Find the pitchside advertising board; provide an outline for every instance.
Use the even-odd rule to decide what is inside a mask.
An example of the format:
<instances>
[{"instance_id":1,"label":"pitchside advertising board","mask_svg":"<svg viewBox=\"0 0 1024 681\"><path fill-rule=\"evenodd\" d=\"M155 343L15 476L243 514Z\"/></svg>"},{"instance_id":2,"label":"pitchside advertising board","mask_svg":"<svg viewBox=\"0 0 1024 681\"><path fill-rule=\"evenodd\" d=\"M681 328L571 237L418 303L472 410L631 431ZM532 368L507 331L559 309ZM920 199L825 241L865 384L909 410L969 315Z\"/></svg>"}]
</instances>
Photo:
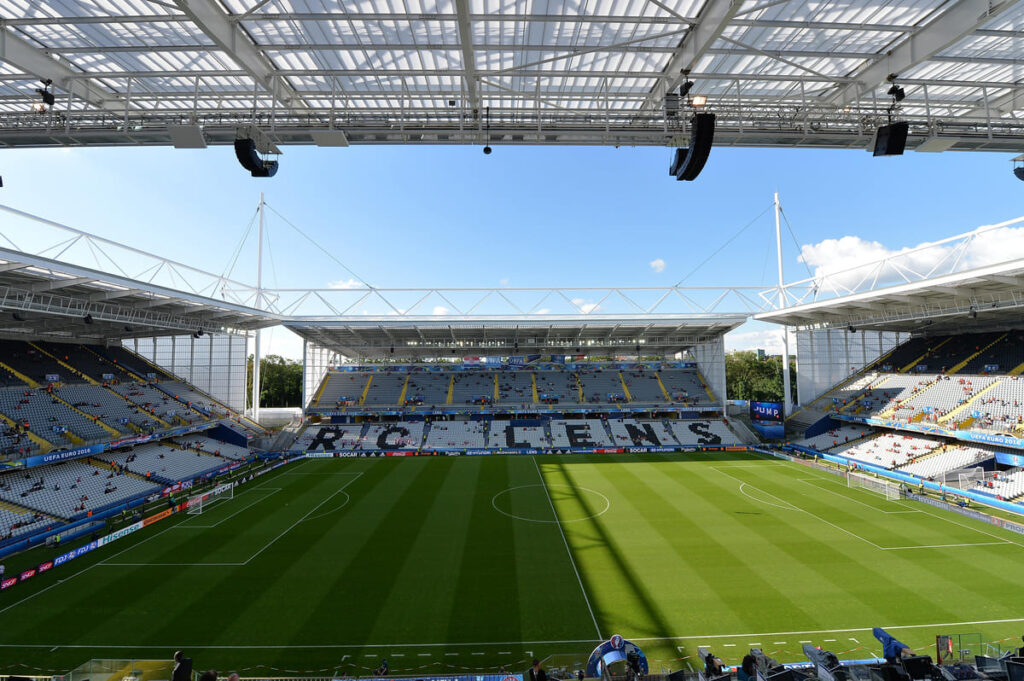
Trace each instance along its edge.
<instances>
[{"instance_id":1,"label":"pitchside advertising board","mask_svg":"<svg viewBox=\"0 0 1024 681\"><path fill-rule=\"evenodd\" d=\"M749 415L755 429L763 436L770 439L780 439L785 437L784 410L782 402L753 402L749 402Z\"/></svg>"}]
</instances>

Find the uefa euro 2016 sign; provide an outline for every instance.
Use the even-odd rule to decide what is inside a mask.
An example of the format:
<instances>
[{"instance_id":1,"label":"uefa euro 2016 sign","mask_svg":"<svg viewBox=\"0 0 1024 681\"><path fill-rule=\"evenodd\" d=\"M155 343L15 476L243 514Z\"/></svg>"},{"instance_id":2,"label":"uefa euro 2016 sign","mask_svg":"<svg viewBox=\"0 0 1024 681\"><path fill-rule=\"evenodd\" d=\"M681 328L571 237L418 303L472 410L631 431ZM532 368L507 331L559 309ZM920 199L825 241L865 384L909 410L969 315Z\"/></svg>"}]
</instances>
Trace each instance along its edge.
<instances>
[{"instance_id":1,"label":"uefa euro 2016 sign","mask_svg":"<svg viewBox=\"0 0 1024 681\"><path fill-rule=\"evenodd\" d=\"M595 648L588 660L586 667L586 676L592 678L602 678L606 669L617 663L625 663L625 668L639 676L647 676L649 669L648 661L642 650L633 643L616 634Z\"/></svg>"}]
</instances>

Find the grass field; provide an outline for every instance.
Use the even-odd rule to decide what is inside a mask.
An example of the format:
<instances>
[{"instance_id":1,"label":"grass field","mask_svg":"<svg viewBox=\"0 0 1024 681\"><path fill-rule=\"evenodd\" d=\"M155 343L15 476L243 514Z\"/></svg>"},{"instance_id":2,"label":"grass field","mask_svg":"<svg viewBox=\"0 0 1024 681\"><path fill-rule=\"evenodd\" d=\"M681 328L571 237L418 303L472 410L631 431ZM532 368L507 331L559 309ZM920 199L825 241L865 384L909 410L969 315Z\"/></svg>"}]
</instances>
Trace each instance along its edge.
<instances>
[{"instance_id":1,"label":"grass field","mask_svg":"<svg viewBox=\"0 0 1024 681\"><path fill-rule=\"evenodd\" d=\"M644 646L655 670L685 667L699 644L710 644L725 660L736 662L754 643L781 660L802 660L801 643L810 641L856 659L879 651L868 629L883 625L916 649L933 649L935 634L980 632L990 642L1019 636L1024 625L1024 537L955 514L846 487L843 479L807 467L742 453L686 455L494 457L307 460L261 478L200 515L176 516L4 593L0 601L0 670L65 670L93 657L165 658L180 647L194 656L197 668L299 673L364 673L385 656L393 673L522 667L530 656L586 656L598 640L617 633Z\"/></svg>"}]
</instances>

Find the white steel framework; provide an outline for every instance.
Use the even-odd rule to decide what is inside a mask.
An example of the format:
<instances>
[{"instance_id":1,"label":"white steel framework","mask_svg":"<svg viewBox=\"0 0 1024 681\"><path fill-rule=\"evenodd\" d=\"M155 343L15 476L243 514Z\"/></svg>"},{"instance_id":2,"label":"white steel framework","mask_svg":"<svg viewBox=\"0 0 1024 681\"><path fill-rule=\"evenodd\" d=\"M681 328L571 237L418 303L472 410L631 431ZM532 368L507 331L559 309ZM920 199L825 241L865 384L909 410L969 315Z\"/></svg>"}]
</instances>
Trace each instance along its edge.
<instances>
[{"instance_id":1,"label":"white steel framework","mask_svg":"<svg viewBox=\"0 0 1024 681\"><path fill-rule=\"evenodd\" d=\"M489 122L491 144L671 145L686 139L686 116L664 111L664 96L688 76L719 118L717 144L864 148L887 115L890 73L906 91L901 113L911 124L910 148L1019 151L1024 129L1019 113L1024 109L1024 0L904 0L898 3L809 3L804 0L611 0L583 7L561 0L538 5L494 0L455 0L351 3L337 0L112 0L101 4L55 0L0 0L0 143L10 146L170 144L200 146L231 143L239 126L257 124L278 144L483 144ZM40 78L53 79L57 101L45 114L34 113Z\"/></svg>"}]
</instances>

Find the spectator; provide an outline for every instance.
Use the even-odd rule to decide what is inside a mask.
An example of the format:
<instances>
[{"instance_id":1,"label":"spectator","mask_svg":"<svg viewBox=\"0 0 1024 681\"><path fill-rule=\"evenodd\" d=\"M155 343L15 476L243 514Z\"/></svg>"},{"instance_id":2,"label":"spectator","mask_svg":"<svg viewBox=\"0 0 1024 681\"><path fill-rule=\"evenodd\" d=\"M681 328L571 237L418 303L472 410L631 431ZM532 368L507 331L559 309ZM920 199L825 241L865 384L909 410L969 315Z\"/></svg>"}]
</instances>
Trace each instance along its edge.
<instances>
[{"instance_id":1,"label":"spectator","mask_svg":"<svg viewBox=\"0 0 1024 681\"><path fill-rule=\"evenodd\" d=\"M756 658L752 655L749 654L743 657L741 665L737 673L737 681L756 681Z\"/></svg>"},{"instance_id":2,"label":"spectator","mask_svg":"<svg viewBox=\"0 0 1024 681\"><path fill-rule=\"evenodd\" d=\"M547 681L547 675L544 669L541 668L539 659L533 658L532 666L528 673L529 681Z\"/></svg>"},{"instance_id":3,"label":"spectator","mask_svg":"<svg viewBox=\"0 0 1024 681\"><path fill-rule=\"evenodd\" d=\"M721 661L715 658L713 654L709 652L704 660L705 666L705 677L709 679L724 675L723 674L722 665Z\"/></svg>"},{"instance_id":4,"label":"spectator","mask_svg":"<svg viewBox=\"0 0 1024 681\"><path fill-rule=\"evenodd\" d=\"M374 674L377 676L386 676L389 670L389 666L387 660L382 658L379 667L375 670Z\"/></svg>"},{"instance_id":5,"label":"spectator","mask_svg":"<svg viewBox=\"0 0 1024 681\"><path fill-rule=\"evenodd\" d=\"M176 651L173 657L174 665L172 673L171 681L191 681L192 663L192 659L185 657L182 651Z\"/></svg>"},{"instance_id":6,"label":"spectator","mask_svg":"<svg viewBox=\"0 0 1024 681\"><path fill-rule=\"evenodd\" d=\"M217 672L214 670L207 670L200 675L200 681L217 681Z\"/></svg>"}]
</instances>

